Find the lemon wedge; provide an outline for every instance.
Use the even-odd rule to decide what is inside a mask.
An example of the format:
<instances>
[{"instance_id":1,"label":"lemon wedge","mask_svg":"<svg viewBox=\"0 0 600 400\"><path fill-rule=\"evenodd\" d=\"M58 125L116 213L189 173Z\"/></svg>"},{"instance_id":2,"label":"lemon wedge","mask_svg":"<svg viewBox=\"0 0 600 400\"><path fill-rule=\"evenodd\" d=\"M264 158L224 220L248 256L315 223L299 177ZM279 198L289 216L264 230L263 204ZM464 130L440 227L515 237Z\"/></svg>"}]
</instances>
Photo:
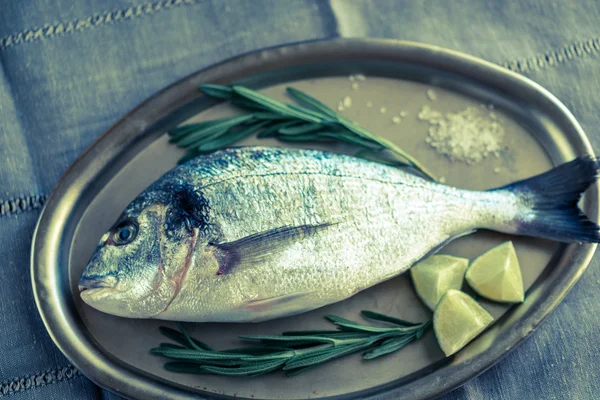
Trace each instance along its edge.
<instances>
[{"instance_id":1,"label":"lemon wedge","mask_svg":"<svg viewBox=\"0 0 600 400\"><path fill-rule=\"evenodd\" d=\"M524 298L524 292L522 276L520 267L512 241L508 241L491 249L473 261L471 265L467 270L465 277L469 285L480 295L491 300L501 302L516 303L523 302Z\"/></svg>"},{"instance_id":2,"label":"lemon wedge","mask_svg":"<svg viewBox=\"0 0 600 400\"><path fill-rule=\"evenodd\" d=\"M435 309L433 320L434 331L438 342L445 355L449 356L455 353L476 337L488 326L493 322L493 318L488 312L469 296L461 291L450 289L442 298Z\"/></svg>"},{"instance_id":3,"label":"lemon wedge","mask_svg":"<svg viewBox=\"0 0 600 400\"><path fill-rule=\"evenodd\" d=\"M433 255L418 263L410 269L411 276L417 293L421 300L433 311L441 298L448 290L453 289L460 290L464 280L464 275L469 263L468 259L445 255Z\"/></svg>"}]
</instances>

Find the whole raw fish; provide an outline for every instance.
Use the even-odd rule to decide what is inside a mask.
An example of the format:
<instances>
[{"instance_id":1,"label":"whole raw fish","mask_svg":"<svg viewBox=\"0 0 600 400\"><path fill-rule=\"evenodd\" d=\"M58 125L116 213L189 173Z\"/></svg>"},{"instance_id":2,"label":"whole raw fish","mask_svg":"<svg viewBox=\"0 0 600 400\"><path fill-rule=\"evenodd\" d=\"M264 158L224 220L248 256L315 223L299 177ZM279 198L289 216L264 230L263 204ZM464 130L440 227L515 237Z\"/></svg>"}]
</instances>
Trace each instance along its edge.
<instances>
[{"instance_id":1,"label":"whole raw fish","mask_svg":"<svg viewBox=\"0 0 600 400\"><path fill-rule=\"evenodd\" d=\"M462 190L428 181L398 169L352 157L319 151L276 148L247 147L228 149L197 158L169 172L143 192L128 206L112 229L103 236L79 283L82 300L103 312L125 317L194 321L248 322L266 320L300 313L348 298L362 290L405 272L416 262L455 238L481 228L522 235L542 237L567 242L598 242L600 228L585 217L576 206L581 194L596 179L598 164L592 158L580 158L536 177L493 190L480 192Z\"/></svg>"}]
</instances>

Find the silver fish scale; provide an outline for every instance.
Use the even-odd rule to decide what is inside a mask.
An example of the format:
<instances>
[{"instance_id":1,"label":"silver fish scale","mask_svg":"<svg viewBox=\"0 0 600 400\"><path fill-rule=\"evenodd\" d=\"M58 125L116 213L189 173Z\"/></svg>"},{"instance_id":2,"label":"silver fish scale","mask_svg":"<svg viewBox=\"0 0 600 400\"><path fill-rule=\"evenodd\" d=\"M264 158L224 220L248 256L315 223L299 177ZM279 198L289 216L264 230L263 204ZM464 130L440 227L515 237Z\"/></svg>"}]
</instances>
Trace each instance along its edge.
<instances>
[{"instance_id":1,"label":"silver fish scale","mask_svg":"<svg viewBox=\"0 0 600 400\"><path fill-rule=\"evenodd\" d=\"M217 275L218 266L208 251L207 243L197 243L191 265L178 295L160 317L167 319L203 321L255 321L295 314L345 299L366 288L402 273L442 242L478 227L493 227L511 231L518 205L515 196L509 192L470 192L432 183L397 169L355 158L317 151L268 148L237 148L221 151L179 167L162 178L196 188L210 205L209 222L218 230L219 242L232 242L250 235L286 226L333 224L296 240L280 244L267 245L259 260L242 260L229 274Z\"/></svg>"},{"instance_id":2,"label":"silver fish scale","mask_svg":"<svg viewBox=\"0 0 600 400\"><path fill-rule=\"evenodd\" d=\"M388 182L394 182L394 178L390 177L391 167L348 156L313 150L307 150L266 147L240 147L219 151L206 156L197 158L169 172L158 183L171 180L181 183L191 183L200 189L230 179L252 175L301 174L321 174L339 176L351 176ZM407 183L421 184L426 181L404 172L402 182Z\"/></svg>"}]
</instances>

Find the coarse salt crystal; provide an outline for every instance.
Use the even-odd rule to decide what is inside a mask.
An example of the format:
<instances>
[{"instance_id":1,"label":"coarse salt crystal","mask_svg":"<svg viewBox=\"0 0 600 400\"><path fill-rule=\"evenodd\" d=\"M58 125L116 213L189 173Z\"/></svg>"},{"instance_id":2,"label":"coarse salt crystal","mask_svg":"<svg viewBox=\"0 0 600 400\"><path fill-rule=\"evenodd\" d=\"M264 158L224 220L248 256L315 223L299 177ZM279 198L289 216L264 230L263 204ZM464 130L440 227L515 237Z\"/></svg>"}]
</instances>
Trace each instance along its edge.
<instances>
[{"instance_id":1,"label":"coarse salt crystal","mask_svg":"<svg viewBox=\"0 0 600 400\"><path fill-rule=\"evenodd\" d=\"M359 84L355 82L354 82L351 87L352 87L353 90L357 90L359 88Z\"/></svg>"},{"instance_id":2,"label":"coarse salt crystal","mask_svg":"<svg viewBox=\"0 0 600 400\"><path fill-rule=\"evenodd\" d=\"M380 109L380 113L382 114L386 113L387 110L386 107L381 107Z\"/></svg>"},{"instance_id":3,"label":"coarse salt crystal","mask_svg":"<svg viewBox=\"0 0 600 400\"><path fill-rule=\"evenodd\" d=\"M345 96L343 100L343 107L348 108L350 108L352 105L352 100L350 96Z\"/></svg>"},{"instance_id":4,"label":"coarse salt crystal","mask_svg":"<svg viewBox=\"0 0 600 400\"><path fill-rule=\"evenodd\" d=\"M446 178L442 176L442 177L439 178L439 182L441 183L445 183L446 182Z\"/></svg>"},{"instance_id":5,"label":"coarse salt crystal","mask_svg":"<svg viewBox=\"0 0 600 400\"><path fill-rule=\"evenodd\" d=\"M373 105L371 101L367 101L366 106L369 108L373 107L371 106Z\"/></svg>"},{"instance_id":6,"label":"coarse salt crystal","mask_svg":"<svg viewBox=\"0 0 600 400\"><path fill-rule=\"evenodd\" d=\"M395 124L399 124L401 122L401 118L397 116L395 116L392 118L392 122Z\"/></svg>"},{"instance_id":7,"label":"coarse salt crystal","mask_svg":"<svg viewBox=\"0 0 600 400\"><path fill-rule=\"evenodd\" d=\"M356 74L355 77L358 81L365 81L366 78L365 75L361 74Z\"/></svg>"},{"instance_id":8,"label":"coarse salt crystal","mask_svg":"<svg viewBox=\"0 0 600 400\"><path fill-rule=\"evenodd\" d=\"M355 76L353 75L351 75L348 77L349 81L354 82L355 80Z\"/></svg>"},{"instance_id":9,"label":"coarse salt crystal","mask_svg":"<svg viewBox=\"0 0 600 400\"><path fill-rule=\"evenodd\" d=\"M408 116L408 112L404 111L402 111L398 114L401 115L399 116L403 118Z\"/></svg>"},{"instance_id":10,"label":"coarse salt crystal","mask_svg":"<svg viewBox=\"0 0 600 400\"><path fill-rule=\"evenodd\" d=\"M425 104L418 115L419 119L427 121L429 125L428 131L429 135L425 140L429 145L436 149L439 153L447 156L453 161L462 161L469 165L476 164L492 154L499 158L499 152L502 148L504 137L504 129L498 122L492 121L481 111L472 107L468 107L463 111L456 113L448 113L444 115L437 111L433 110Z\"/></svg>"},{"instance_id":11,"label":"coarse salt crystal","mask_svg":"<svg viewBox=\"0 0 600 400\"><path fill-rule=\"evenodd\" d=\"M494 172L498 174L499 172L500 174L501 169L499 167L495 167L497 168L494 168Z\"/></svg>"},{"instance_id":12,"label":"coarse salt crystal","mask_svg":"<svg viewBox=\"0 0 600 400\"><path fill-rule=\"evenodd\" d=\"M424 105L421 111L418 115L418 119L423 120L430 122L431 122L444 119L443 118L443 114L437 111L431 109L428 105Z\"/></svg>"},{"instance_id":13,"label":"coarse salt crystal","mask_svg":"<svg viewBox=\"0 0 600 400\"><path fill-rule=\"evenodd\" d=\"M437 95L435 91L431 89L428 89L427 92L427 97L431 100L433 101L437 99Z\"/></svg>"}]
</instances>

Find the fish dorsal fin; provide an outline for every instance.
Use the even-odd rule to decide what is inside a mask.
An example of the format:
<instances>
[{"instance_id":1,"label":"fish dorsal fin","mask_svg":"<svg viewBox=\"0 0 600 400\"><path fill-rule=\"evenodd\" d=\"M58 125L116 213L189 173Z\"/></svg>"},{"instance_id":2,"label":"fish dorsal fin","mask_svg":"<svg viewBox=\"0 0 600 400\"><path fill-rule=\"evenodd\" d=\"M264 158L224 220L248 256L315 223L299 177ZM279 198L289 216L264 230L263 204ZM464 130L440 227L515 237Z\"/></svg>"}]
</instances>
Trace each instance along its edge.
<instances>
[{"instance_id":1,"label":"fish dorsal fin","mask_svg":"<svg viewBox=\"0 0 600 400\"><path fill-rule=\"evenodd\" d=\"M254 264L264 262L271 256L287 248L297 242L312 235L319 230L325 229L334 224L328 223L313 225L285 226L254 234L235 241L212 245L215 251L215 256L219 264L218 275L228 274L235 268L241 264Z\"/></svg>"}]
</instances>

